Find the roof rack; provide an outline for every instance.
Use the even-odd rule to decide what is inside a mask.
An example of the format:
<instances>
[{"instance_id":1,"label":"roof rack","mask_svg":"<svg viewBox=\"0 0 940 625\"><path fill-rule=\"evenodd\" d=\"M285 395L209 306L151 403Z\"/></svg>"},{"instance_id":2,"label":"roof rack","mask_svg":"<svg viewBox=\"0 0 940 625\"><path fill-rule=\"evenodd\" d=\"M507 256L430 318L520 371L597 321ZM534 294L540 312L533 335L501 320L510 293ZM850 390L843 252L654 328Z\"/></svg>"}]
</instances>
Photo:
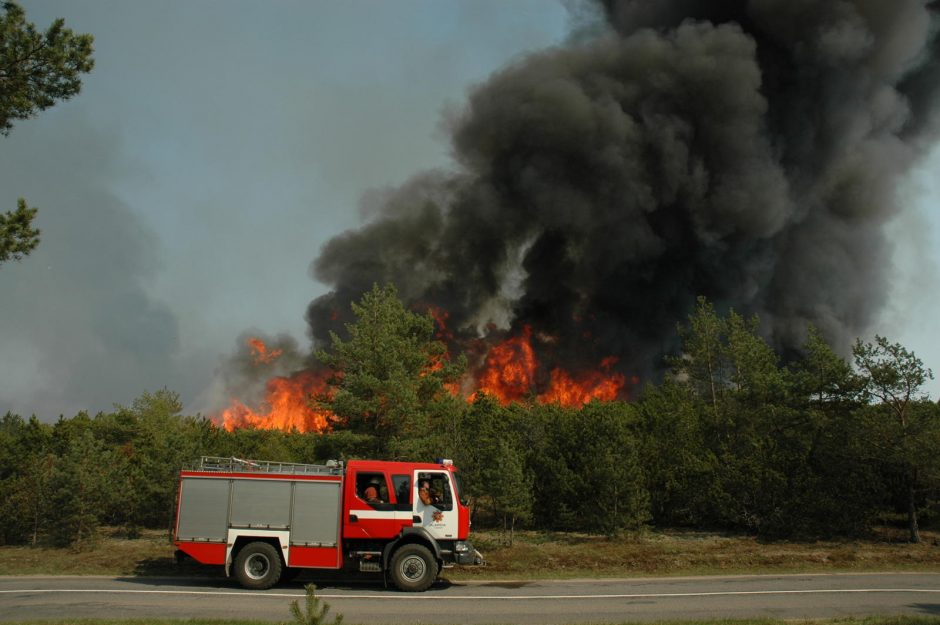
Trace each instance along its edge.
<instances>
[{"instance_id":1,"label":"roof rack","mask_svg":"<svg viewBox=\"0 0 940 625\"><path fill-rule=\"evenodd\" d=\"M343 467L343 461L330 460L324 465L320 465L239 459L234 457L221 457L203 456L193 464L192 470L196 471L217 472L249 472L295 474L307 474L338 475L342 473Z\"/></svg>"}]
</instances>

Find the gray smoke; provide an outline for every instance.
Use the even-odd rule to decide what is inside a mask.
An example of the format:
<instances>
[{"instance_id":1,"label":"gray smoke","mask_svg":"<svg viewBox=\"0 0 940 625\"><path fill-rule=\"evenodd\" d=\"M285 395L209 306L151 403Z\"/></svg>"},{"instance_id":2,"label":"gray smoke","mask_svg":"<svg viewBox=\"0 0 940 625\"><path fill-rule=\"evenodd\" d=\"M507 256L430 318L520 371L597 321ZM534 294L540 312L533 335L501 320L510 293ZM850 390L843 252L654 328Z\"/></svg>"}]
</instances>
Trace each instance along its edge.
<instances>
[{"instance_id":1,"label":"gray smoke","mask_svg":"<svg viewBox=\"0 0 940 625\"><path fill-rule=\"evenodd\" d=\"M395 282L408 304L440 306L450 312L450 328L464 336L501 336L531 325L542 358L576 369L615 354L624 373L645 375L657 370L675 341L675 328L702 294L722 308L760 316L769 338L783 350L798 345L813 322L839 348L864 332L884 303L891 262L884 226L900 209L895 191L899 181L933 141L938 126L935 111L940 74L935 12L921 0L611 0L600 5L604 28L581 28L569 45L528 56L503 69L471 92L464 108L449 119L457 171L424 173L398 188L370 197L367 224L330 240L312 265L312 274L334 290L310 304L307 315L314 341L320 344L348 318L349 304L375 283Z\"/></svg>"}]
</instances>

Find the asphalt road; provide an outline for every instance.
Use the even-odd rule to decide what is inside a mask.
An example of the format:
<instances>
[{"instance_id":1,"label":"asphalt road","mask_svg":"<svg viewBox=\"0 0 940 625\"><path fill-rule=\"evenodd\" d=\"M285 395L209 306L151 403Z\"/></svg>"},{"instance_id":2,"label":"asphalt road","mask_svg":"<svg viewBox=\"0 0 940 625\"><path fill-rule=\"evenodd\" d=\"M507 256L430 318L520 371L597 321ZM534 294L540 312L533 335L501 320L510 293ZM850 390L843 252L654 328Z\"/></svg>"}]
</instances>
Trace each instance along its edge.
<instances>
[{"instance_id":1,"label":"asphalt road","mask_svg":"<svg viewBox=\"0 0 940 625\"><path fill-rule=\"evenodd\" d=\"M317 581L320 595L350 623L516 623L521 624L640 621L678 619L768 617L786 619L897 614L940 615L940 573L847 574L543 581L471 582L440 582L425 593L402 593L375 585ZM304 596L303 581L261 592L245 591L229 580L81 577L6 577L0 577L0 622L34 619L91 618L230 618L289 621L289 603Z\"/></svg>"}]
</instances>

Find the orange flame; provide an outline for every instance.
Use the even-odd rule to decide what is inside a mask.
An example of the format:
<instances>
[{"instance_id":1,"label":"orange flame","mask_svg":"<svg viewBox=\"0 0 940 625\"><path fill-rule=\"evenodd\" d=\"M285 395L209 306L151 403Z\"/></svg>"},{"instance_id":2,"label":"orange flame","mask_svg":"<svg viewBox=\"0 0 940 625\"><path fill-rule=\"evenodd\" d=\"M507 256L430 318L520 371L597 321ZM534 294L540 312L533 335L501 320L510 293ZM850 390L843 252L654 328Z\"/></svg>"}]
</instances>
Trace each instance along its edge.
<instances>
[{"instance_id":1,"label":"orange flame","mask_svg":"<svg viewBox=\"0 0 940 625\"><path fill-rule=\"evenodd\" d=\"M233 400L232 405L221 413L222 426L229 431L240 428L279 429L286 431L296 430L300 432L317 432L327 430L335 418L331 411L313 406L313 397L329 392L325 372L301 371L289 377L275 377L267 382L265 403L266 411L255 411L237 400Z\"/></svg>"},{"instance_id":2,"label":"orange flame","mask_svg":"<svg viewBox=\"0 0 940 625\"><path fill-rule=\"evenodd\" d=\"M327 395L331 389L327 383L328 373L304 370L287 377L280 376L271 378L266 384L263 409L255 410L236 399L232 399L231 406L213 418L229 431L241 428L295 430L302 432L317 432L327 430L335 419L335 415L329 410L316 407L313 402L315 396ZM270 349L260 338L249 338L246 342L250 348L255 366L270 364L283 354L281 349Z\"/></svg>"},{"instance_id":3,"label":"orange flame","mask_svg":"<svg viewBox=\"0 0 940 625\"><path fill-rule=\"evenodd\" d=\"M283 350L277 349L269 351L265 343L259 338L248 338L246 342L253 352L254 364L267 364L272 362L283 354Z\"/></svg>"},{"instance_id":4,"label":"orange flame","mask_svg":"<svg viewBox=\"0 0 940 625\"><path fill-rule=\"evenodd\" d=\"M625 376L619 372L610 373L608 368L617 362L615 357L607 357L601 363L602 370L586 372L575 379L565 370L558 368L552 370L549 389L538 397L540 403L559 403L565 406L574 406L586 404L595 399L602 401L612 401L618 398L626 382Z\"/></svg>"},{"instance_id":5,"label":"orange flame","mask_svg":"<svg viewBox=\"0 0 940 625\"><path fill-rule=\"evenodd\" d=\"M496 398L502 405L532 397L542 404L555 403L572 407L585 404L595 399L603 401L612 401L622 396L626 380L623 374L609 370L619 360L615 357L607 357L600 362L600 370L585 372L576 376L559 367L552 369L547 389L539 393L536 388L536 374L539 365L531 344L532 332L530 326L525 326L521 335L506 340L490 349L486 356L483 369L477 380L477 389Z\"/></svg>"},{"instance_id":6,"label":"orange flame","mask_svg":"<svg viewBox=\"0 0 940 625\"><path fill-rule=\"evenodd\" d=\"M437 306L429 305L426 309L437 325L437 329L435 335L438 340L449 341L454 340L455 336L453 332L447 327L447 323L450 316L449 312Z\"/></svg>"},{"instance_id":7,"label":"orange flame","mask_svg":"<svg viewBox=\"0 0 940 625\"><path fill-rule=\"evenodd\" d=\"M521 335L506 340L490 349L486 357L483 370L478 379L478 390L495 397L503 404L523 400L531 391L535 379L536 367L536 359L531 344L531 327L525 326Z\"/></svg>"}]
</instances>

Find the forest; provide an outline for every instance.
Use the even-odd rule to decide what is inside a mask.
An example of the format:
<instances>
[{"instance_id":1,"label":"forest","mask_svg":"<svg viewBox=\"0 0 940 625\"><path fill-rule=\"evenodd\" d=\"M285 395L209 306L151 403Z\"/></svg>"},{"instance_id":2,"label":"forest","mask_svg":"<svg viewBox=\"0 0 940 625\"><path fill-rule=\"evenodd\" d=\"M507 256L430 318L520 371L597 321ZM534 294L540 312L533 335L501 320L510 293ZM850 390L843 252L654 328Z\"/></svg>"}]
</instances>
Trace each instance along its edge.
<instances>
[{"instance_id":1,"label":"forest","mask_svg":"<svg viewBox=\"0 0 940 625\"><path fill-rule=\"evenodd\" d=\"M9 412L0 419L0 544L80 546L93 542L100 526L121 527L132 538L144 528L171 528L180 469L202 455L312 463L355 458L430 460L449 456L462 469L476 527L588 532L615 536L648 528L688 528L745 533L772 539L857 537L889 522L903 526L912 542L920 541L920 528L937 523L940 503L940 406L922 391L932 372L908 349L881 336L854 345L850 361L842 357L811 327L800 351L783 357L762 338L759 319L719 312L703 298L677 328L679 350L666 361L662 380L647 384L632 401L596 401L574 408L532 400L503 404L482 392L467 400L447 390L467 361L446 351L431 316L405 309L392 286L376 287L353 306L355 320L316 355L332 372L332 393L308 398L336 415L323 433L250 428L225 429L209 416L184 414L180 396L168 388L143 393L130 404L91 416L84 412L49 423Z\"/></svg>"},{"instance_id":2,"label":"forest","mask_svg":"<svg viewBox=\"0 0 940 625\"><path fill-rule=\"evenodd\" d=\"M933 374L913 352L881 335L839 351L810 326L800 348L779 354L761 331L760 321L699 299L676 329L676 350L628 401L597 401L571 408L533 397L505 403L481 392L467 399L451 391L467 366L467 358L448 351L431 314L405 309L393 287L376 287L353 306L355 321L317 350L317 361L331 372L329 393L311 394L308 401L333 415L326 429L316 432L226 427L211 415L185 414L182 398L158 380L129 404L93 415L81 411L50 423L34 415L5 414L0 420L0 545L82 546L93 542L101 526L122 528L131 538L146 528L171 528L180 469L203 454L309 463L356 458L427 460L450 456L463 471L477 527L589 532L614 536L651 528L688 528L745 533L772 539L863 536L881 524L902 524L912 542L920 541L919 527L938 524L940 501L940 406L922 390ZM93 68L91 35L72 33L61 19L39 33L15 2L4 2L3 11L5 74L0 105L0 136L54 104L79 94L82 76ZM35 208L19 198L16 209L0 213L0 264L24 258L40 243ZM936 90L915 88L934 66L927 63L915 73L887 72L905 82L862 91L879 94L899 92L896 102L905 115L930 110L917 96L933 96ZM855 178L873 183L871 194L850 186L837 211L862 198L857 210L868 219L873 201L882 197L880 171L896 172L878 159ZM550 233L572 228L563 221L550 227L534 249L553 262L532 263L548 290L554 288L560 266L553 255L567 241ZM822 156L805 157L799 140L786 152L790 163L813 163L807 178L853 170L828 154L843 154L825 144ZM551 133L517 115L515 100L508 100L510 132L585 139L579 130L557 133L560 116L546 116ZM776 83L815 95L840 81L805 79L831 74L845 59L840 64L806 68L799 83L783 75ZM788 92L770 99L771 119L807 121ZM324 276L344 275L362 267L337 252L316 262ZM622 309L646 315L645 302L616 275L596 281L630 297ZM912 115L912 126L873 137L894 147L932 127ZM343 235L332 252L399 249ZM491 137L489 119L468 117L458 138ZM753 141L760 154L722 147L715 154L743 154L742 163L770 161L762 141ZM736 95L717 80L704 102L718 102L713 111L738 111L716 98ZM632 172L576 187L605 190L635 181ZM617 91L653 94L667 102L689 99L641 81L642 88ZM708 229L695 262L713 262L715 235ZM463 146L475 163L504 142ZM873 264L849 264L844 284L855 284ZM745 203L762 227L771 200ZM454 239L464 239L466 222L490 223L482 218L450 223ZM605 248L593 256L602 267L619 251ZM612 96L603 93L598 120L607 120ZM764 105L753 107L753 128L763 128ZM660 133L658 121L652 138L669 137L667 154L680 133ZM787 185L765 185L759 176L749 186L763 190L788 189ZM823 176L811 189L842 189ZM762 230L757 238L739 237L748 258ZM558 182L554 168L543 173L547 189ZM787 298L803 297L798 285L788 282ZM854 300L833 295L845 315ZM605 240L619 246L621 238L592 238L585 249ZM664 272L675 266L667 252L660 263ZM577 148L576 154L607 154L606 150ZM549 145L567 160L571 147ZM492 229L483 229L475 236L488 244ZM402 275L412 275L414 262L402 262ZM867 97L841 99L845 105L868 102ZM497 151L492 162L517 162ZM846 151L853 168L862 151ZM456 262L455 279L472 262ZM579 172L608 172L609 167L584 167ZM842 106L821 110L841 119ZM519 63L513 71L523 78L529 67ZM632 198L633 186L611 196ZM604 208L612 203L603 195L594 204ZM632 47L653 39L624 39ZM789 125L777 129L784 146ZM827 207L832 198L808 198ZM715 32L741 37L735 28ZM529 206L512 198L505 206ZM643 108L645 100L621 106ZM514 238L532 241L528 231ZM399 228L384 228L400 239ZM712 121L711 113L693 122Z\"/></svg>"}]
</instances>

